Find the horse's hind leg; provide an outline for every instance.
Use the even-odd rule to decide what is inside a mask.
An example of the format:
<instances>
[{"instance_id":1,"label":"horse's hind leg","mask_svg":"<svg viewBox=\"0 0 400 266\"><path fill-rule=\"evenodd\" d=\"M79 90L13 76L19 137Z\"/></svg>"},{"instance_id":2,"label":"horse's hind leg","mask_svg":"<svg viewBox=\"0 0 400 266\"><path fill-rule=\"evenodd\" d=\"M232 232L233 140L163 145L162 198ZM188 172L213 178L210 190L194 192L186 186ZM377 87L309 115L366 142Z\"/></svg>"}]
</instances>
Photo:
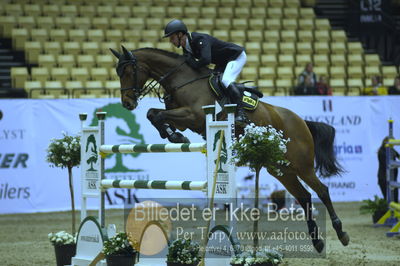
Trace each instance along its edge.
<instances>
[{"instance_id":1,"label":"horse's hind leg","mask_svg":"<svg viewBox=\"0 0 400 266\"><path fill-rule=\"evenodd\" d=\"M319 229L317 225L312 216L312 208L311 195L303 186L297 178L296 174L291 174L285 173L284 175L279 177L277 175L276 177L285 187L288 191L288 192L294 196L302 207L306 216L307 225L308 227L309 233L312 239L313 246L319 253L323 251L324 246L324 242L319 238Z\"/></svg>"},{"instance_id":2,"label":"horse's hind leg","mask_svg":"<svg viewBox=\"0 0 400 266\"><path fill-rule=\"evenodd\" d=\"M311 189L315 191L328 210L332 224L332 225L336 232L339 239L344 246L348 245L349 241L349 237L347 233L342 231L342 224L335 211L330 197L328 187L323 184L318 178L315 173L314 169L310 168L310 169L299 174L299 176L307 185L311 187Z\"/></svg>"}]
</instances>

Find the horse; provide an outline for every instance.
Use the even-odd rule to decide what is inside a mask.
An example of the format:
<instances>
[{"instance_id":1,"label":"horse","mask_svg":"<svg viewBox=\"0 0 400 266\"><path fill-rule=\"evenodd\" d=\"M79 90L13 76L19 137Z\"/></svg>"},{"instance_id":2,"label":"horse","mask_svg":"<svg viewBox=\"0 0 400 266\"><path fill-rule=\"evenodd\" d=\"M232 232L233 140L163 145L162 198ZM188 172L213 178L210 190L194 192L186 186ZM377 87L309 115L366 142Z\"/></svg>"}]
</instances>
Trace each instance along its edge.
<instances>
[{"instance_id":1,"label":"horse","mask_svg":"<svg viewBox=\"0 0 400 266\"><path fill-rule=\"evenodd\" d=\"M121 85L121 100L123 107L129 110L134 110L138 105L139 100L156 87L150 83L145 83L150 79L160 84L159 91L163 89L166 109L160 109L150 108L146 116L159 132L162 138L167 138L172 142L184 142L188 140L175 129L182 131L188 129L199 134L205 134L205 115L202 106L215 104L216 97L211 90L207 77L213 72L207 67L195 70L186 64L184 56L171 52L153 48L142 48L131 51L122 46L122 52L111 49L112 53L118 58L116 69ZM327 209L334 229L342 245L347 246L350 239L347 233L342 230L342 223L335 211L329 193L329 189L317 178L316 171L323 176L339 175L343 170L337 161L333 149L333 144L335 136L335 129L327 124L317 122L305 121L293 112L285 108L271 105L260 101L256 109L251 112L247 111L247 116L255 125L264 126L270 125L278 130L282 130L285 138L290 138L287 148L286 159L290 161L290 165L280 168L283 175L279 176L275 172L266 170L273 176L281 182L284 186L297 200L306 213L306 221L313 245L317 252L321 252L324 248L324 241L318 237L318 228L312 216L311 194L305 189L298 178L302 179L319 197Z\"/></svg>"}]
</instances>

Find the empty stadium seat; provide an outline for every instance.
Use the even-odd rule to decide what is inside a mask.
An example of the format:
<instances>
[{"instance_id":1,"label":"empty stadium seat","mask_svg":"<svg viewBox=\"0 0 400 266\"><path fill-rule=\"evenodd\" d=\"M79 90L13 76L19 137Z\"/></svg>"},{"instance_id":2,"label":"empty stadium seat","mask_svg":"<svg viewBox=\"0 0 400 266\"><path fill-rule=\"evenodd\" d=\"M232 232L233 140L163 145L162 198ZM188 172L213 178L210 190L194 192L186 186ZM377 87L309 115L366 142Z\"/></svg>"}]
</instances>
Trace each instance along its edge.
<instances>
[{"instance_id":1,"label":"empty stadium seat","mask_svg":"<svg viewBox=\"0 0 400 266\"><path fill-rule=\"evenodd\" d=\"M312 44L309 42L297 42L296 45L297 52L300 54L311 54L313 51Z\"/></svg>"},{"instance_id":2,"label":"empty stadium seat","mask_svg":"<svg viewBox=\"0 0 400 266\"><path fill-rule=\"evenodd\" d=\"M290 42L295 42L297 39L296 31L294 30L282 30L281 33L281 40L285 42L289 41Z\"/></svg>"},{"instance_id":3,"label":"empty stadium seat","mask_svg":"<svg viewBox=\"0 0 400 266\"><path fill-rule=\"evenodd\" d=\"M109 73L107 69L108 68L96 67L92 67L94 68L90 68L90 72L91 78L92 80L101 81L105 81L109 79Z\"/></svg>"},{"instance_id":4,"label":"empty stadium seat","mask_svg":"<svg viewBox=\"0 0 400 266\"><path fill-rule=\"evenodd\" d=\"M281 42L279 45L280 53L285 54L294 54L296 50L296 47L294 42Z\"/></svg>"},{"instance_id":5,"label":"empty stadium seat","mask_svg":"<svg viewBox=\"0 0 400 266\"><path fill-rule=\"evenodd\" d=\"M41 67L45 67L49 69L56 66L56 64L55 55L47 54L40 54L38 57L38 65Z\"/></svg>"},{"instance_id":6,"label":"empty stadium seat","mask_svg":"<svg viewBox=\"0 0 400 266\"><path fill-rule=\"evenodd\" d=\"M313 8L300 8L299 10L299 14L301 18L310 18L310 19L315 17L315 14Z\"/></svg>"},{"instance_id":7,"label":"empty stadium seat","mask_svg":"<svg viewBox=\"0 0 400 266\"><path fill-rule=\"evenodd\" d=\"M44 67L33 67L31 70L31 76L32 80L36 81L40 81L42 85L44 82L50 79L50 73L48 68Z\"/></svg>"},{"instance_id":8,"label":"empty stadium seat","mask_svg":"<svg viewBox=\"0 0 400 266\"><path fill-rule=\"evenodd\" d=\"M394 79L394 78L399 75L398 74L397 70L395 66L382 66L382 74L384 78Z\"/></svg>"},{"instance_id":9,"label":"empty stadium seat","mask_svg":"<svg viewBox=\"0 0 400 266\"><path fill-rule=\"evenodd\" d=\"M365 66L365 72L364 70L365 75L367 78L371 78L373 76L381 76L380 65L375 65L377 66Z\"/></svg>"},{"instance_id":10,"label":"empty stadium seat","mask_svg":"<svg viewBox=\"0 0 400 266\"><path fill-rule=\"evenodd\" d=\"M256 42L260 42L264 41L264 39L263 32L259 30L251 30L247 31L247 38L249 41Z\"/></svg>"},{"instance_id":11,"label":"empty stadium seat","mask_svg":"<svg viewBox=\"0 0 400 266\"><path fill-rule=\"evenodd\" d=\"M325 66L329 65L329 59L327 54L314 54L313 57L313 61L314 65L319 66Z\"/></svg>"},{"instance_id":12,"label":"empty stadium seat","mask_svg":"<svg viewBox=\"0 0 400 266\"><path fill-rule=\"evenodd\" d=\"M315 39L314 38L312 31L308 30L301 30L297 32L298 40L298 41L303 42L311 42Z\"/></svg>"},{"instance_id":13,"label":"empty stadium seat","mask_svg":"<svg viewBox=\"0 0 400 266\"><path fill-rule=\"evenodd\" d=\"M61 29L65 29L67 30L73 28L74 26L73 18L68 16L66 17L56 17L55 20L56 27Z\"/></svg>"},{"instance_id":14,"label":"empty stadium seat","mask_svg":"<svg viewBox=\"0 0 400 266\"><path fill-rule=\"evenodd\" d=\"M280 79L291 79L295 76L294 75L292 67L286 66L280 66L278 67L277 68L277 77Z\"/></svg>"},{"instance_id":15,"label":"empty stadium seat","mask_svg":"<svg viewBox=\"0 0 400 266\"><path fill-rule=\"evenodd\" d=\"M347 73L349 78L362 78L364 76L364 72L362 67L360 66L348 66L347 69Z\"/></svg>"},{"instance_id":16,"label":"empty stadium seat","mask_svg":"<svg viewBox=\"0 0 400 266\"><path fill-rule=\"evenodd\" d=\"M271 67L265 66L267 67L260 67L259 70L259 78L262 79L271 79L275 78L276 74L275 67Z\"/></svg>"},{"instance_id":17,"label":"empty stadium seat","mask_svg":"<svg viewBox=\"0 0 400 266\"><path fill-rule=\"evenodd\" d=\"M330 57L330 61L333 66L342 66L347 65L347 60L345 55L343 54L331 54Z\"/></svg>"},{"instance_id":18,"label":"empty stadium seat","mask_svg":"<svg viewBox=\"0 0 400 266\"><path fill-rule=\"evenodd\" d=\"M274 54L269 54L265 53L261 55L261 64L264 66L274 67L275 66L278 64L277 56Z\"/></svg>"},{"instance_id":19,"label":"empty stadium seat","mask_svg":"<svg viewBox=\"0 0 400 266\"><path fill-rule=\"evenodd\" d=\"M278 53L279 50L278 45L276 42L265 42L263 43L262 44L262 49L264 54L274 54Z\"/></svg>"},{"instance_id":20,"label":"empty stadium seat","mask_svg":"<svg viewBox=\"0 0 400 266\"><path fill-rule=\"evenodd\" d=\"M329 54L330 52L330 47L328 46L330 46L328 42L320 42L316 41L318 42L314 42L314 52L317 54Z\"/></svg>"},{"instance_id":21,"label":"empty stadium seat","mask_svg":"<svg viewBox=\"0 0 400 266\"><path fill-rule=\"evenodd\" d=\"M68 31L69 41L82 42L86 40L87 38L87 34L86 36L87 31L80 29L71 29Z\"/></svg>"},{"instance_id":22,"label":"empty stadium seat","mask_svg":"<svg viewBox=\"0 0 400 266\"><path fill-rule=\"evenodd\" d=\"M247 20L250 16L250 10L248 6L246 7L238 7L234 8L234 14L235 18L242 18ZM240 2L242 2L241 0Z\"/></svg>"},{"instance_id":23,"label":"empty stadium seat","mask_svg":"<svg viewBox=\"0 0 400 266\"><path fill-rule=\"evenodd\" d=\"M349 65L353 66L357 66L364 65L364 61L363 56L362 54L353 53L349 48L349 54L347 56L347 61ZM349 42L348 44L350 44Z\"/></svg>"},{"instance_id":24,"label":"empty stadium seat","mask_svg":"<svg viewBox=\"0 0 400 266\"><path fill-rule=\"evenodd\" d=\"M268 31L264 31L264 38L266 42L276 42L280 41L280 32L277 30L266 30Z\"/></svg>"},{"instance_id":25,"label":"empty stadium seat","mask_svg":"<svg viewBox=\"0 0 400 266\"><path fill-rule=\"evenodd\" d=\"M331 66L329 71L330 75L331 78L340 79L345 79L346 77L346 71L344 66Z\"/></svg>"},{"instance_id":26,"label":"empty stadium seat","mask_svg":"<svg viewBox=\"0 0 400 266\"><path fill-rule=\"evenodd\" d=\"M24 48L25 43L30 37L30 35L28 29L22 28L13 28L11 33L13 48L17 50L23 50Z\"/></svg>"},{"instance_id":27,"label":"empty stadium seat","mask_svg":"<svg viewBox=\"0 0 400 266\"><path fill-rule=\"evenodd\" d=\"M70 73L68 68L64 67L55 67L57 68L52 68L50 71L51 78L52 80L56 80L61 82L64 87L66 83L70 78Z\"/></svg>"},{"instance_id":28,"label":"empty stadium seat","mask_svg":"<svg viewBox=\"0 0 400 266\"><path fill-rule=\"evenodd\" d=\"M84 55L78 55L76 58L77 66L80 67L86 67L88 68L93 67L95 66L95 62L94 55L86 54L82 54Z\"/></svg>"},{"instance_id":29,"label":"empty stadium seat","mask_svg":"<svg viewBox=\"0 0 400 266\"><path fill-rule=\"evenodd\" d=\"M350 42L347 44L349 53L354 54L362 54L364 52L363 49L362 44L359 42Z\"/></svg>"},{"instance_id":30,"label":"empty stadium seat","mask_svg":"<svg viewBox=\"0 0 400 266\"><path fill-rule=\"evenodd\" d=\"M29 78L29 75L28 70L26 67L12 67L11 70L10 74L13 88L24 88L25 80L26 82Z\"/></svg>"},{"instance_id":31,"label":"empty stadium seat","mask_svg":"<svg viewBox=\"0 0 400 266\"><path fill-rule=\"evenodd\" d=\"M279 56L278 54L278 59L280 67L281 66L293 66L294 61L295 62L293 54L280 54Z\"/></svg>"},{"instance_id":32,"label":"empty stadium seat","mask_svg":"<svg viewBox=\"0 0 400 266\"><path fill-rule=\"evenodd\" d=\"M298 20L298 28L301 30L305 30L310 31L314 29L314 20L310 18L302 18Z\"/></svg>"},{"instance_id":33,"label":"empty stadium seat","mask_svg":"<svg viewBox=\"0 0 400 266\"><path fill-rule=\"evenodd\" d=\"M317 18L317 20L316 18L314 22L315 28L315 29L320 30L329 30L331 29L329 20L327 19Z\"/></svg>"},{"instance_id":34,"label":"empty stadium seat","mask_svg":"<svg viewBox=\"0 0 400 266\"><path fill-rule=\"evenodd\" d=\"M366 66L379 66L381 64L380 60L379 55L375 54L365 54L364 57L364 61Z\"/></svg>"},{"instance_id":35,"label":"empty stadium seat","mask_svg":"<svg viewBox=\"0 0 400 266\"><path fill-rule=\"evenodd\" d=\"M347 41L347 37L345 31L343 30L332 30L331 33L331 37L332 41L337 42L335 41L341 42L345 42Z\"/></svg>"},{"instance_id":36,"label":"empty stadium seat","mask_svg":"<svg viewBox=\"0 0 400 266\"><path fill-rule=\"evenodd\" d=\"M82 84L86 81L90 79L90 75L88 69L84 67L78 67L74 68L71 68L70 72L71 74L71 79L77 81L81 81L82 83Z\"/></svg>"},{"instance_id":37,"label":"empty stadium seat","mask_svg":"<svg viewBox=\"0 0 400 266\"><path fill-rule=\"evenodd\" d=\"M321 76L322 75L327 76L329 72L328 71L328 67L326 66L315 66L314 65L313 70L317 75L317 76Z\"/></svg>"},{"instance_id":38,"label":"empty stadium seat","mask_svg":"<svg viewBox=\"0 0 400 266\"><path fill-rule=\"evenodd\" d=\"M304 66L303 67L308 63L312 62L312 59L310 54L297 54L296 57L296 65L300 66Z\"/></svg>"},{"instance_id":39,"label":"empty stadium seat","mask_svg":"<svg viewBox=\"0 0 400 266\"><path fill-rule=\"evenodd\" d=\"M331 44L331 52L335 54L343 54L347 53L347 46L346 42L333 41Z\"/></svg>"}]
</instances>

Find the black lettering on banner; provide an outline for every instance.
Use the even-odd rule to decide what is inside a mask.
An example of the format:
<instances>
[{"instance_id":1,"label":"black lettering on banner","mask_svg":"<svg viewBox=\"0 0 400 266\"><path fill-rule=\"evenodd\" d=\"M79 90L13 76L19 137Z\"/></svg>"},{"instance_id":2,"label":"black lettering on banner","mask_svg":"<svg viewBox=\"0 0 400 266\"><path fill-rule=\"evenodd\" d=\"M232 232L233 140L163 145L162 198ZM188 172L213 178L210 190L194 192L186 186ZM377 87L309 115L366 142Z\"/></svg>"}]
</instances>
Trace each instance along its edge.
<instances>
[{"instance_id":1,"label":"black lettering on banner","mask_svg":"<svg viewBox=\"0 0 400 266\"><path fill-rule=\"evenodd\" d=\"M30 198L30 187L13 187L11 186L7 183L3 184L0 184L0 200L5 199L26 199Z\"/></svg>"},{"instance_id":2,"label":"black lettering on banner","mask_svg":"<svg viewBox=\"0 0 400 266\"><path fill-rule=\"evenodd\" d=\"M13 158L15 154L13 153L11 154L5 154L3 157L3 159L1 163L0 168L9 168L11 164Z\"/></svg>"},{"instance_id":3,"label":"black lettering on banner","mask_svg":"<svg viewBox=\"0 0 400 266\"><path fill-rule=\"evenodd\" d=\"M23 168L27 168L27 162L29 158L29 154L25 153L21 153L16 155L15 153L9 153L5 154L0 154L0 168L8 168L12 167L15 168L19 167ZM14 159L14 163L12 163L13 161Z\"/></svg>"},{"instance_id":4,"label":"black lettering on banner","mask_svg":"<svg viewBox=\"0 0 400 266\"><path fill-rule=\"evenodd\" d=\"M22 165L22 168L27 168L26 161L28 160L29 156L28 154L24 153L20 154L19 153L14 163L13 168L17 168L19 166L17 165Z\"/></svg>"}]
</instances>

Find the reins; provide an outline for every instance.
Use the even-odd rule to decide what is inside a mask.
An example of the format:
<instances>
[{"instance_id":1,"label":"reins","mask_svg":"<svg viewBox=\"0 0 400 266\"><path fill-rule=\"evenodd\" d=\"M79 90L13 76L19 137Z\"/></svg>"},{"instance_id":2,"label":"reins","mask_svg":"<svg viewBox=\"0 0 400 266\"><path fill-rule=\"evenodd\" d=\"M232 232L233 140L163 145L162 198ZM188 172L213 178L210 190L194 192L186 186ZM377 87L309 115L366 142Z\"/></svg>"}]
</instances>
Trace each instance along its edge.
<instances>
[{"instance_id":1,"label":"reins","mask_svg":"<svg viewBox=\"0 0 400 266\"><path fill-rule=\"evenodd\" d=\"M174 68L166 73L165 75L161 75L159 79L153 79L141 89L137 88L137 69L140 68L148 72L148 70L138 66L136 60L129 60L128 62L124 62L120 67L125 67L129 64L133 65L134 85L130 87L125 88L121 88L121 91L129 90L130 89L134 90L135 96L137 100L140 100L150 92L154 90L156 94L160 101L166 97L161 97L160 90L161 85L169 95L170 94L181 88L185 87L185 86L202 79L208 78L211 74L204 75L191 80L185 82L177 86L170 88L166 88L168 87L161 84L161 83L173 74L187 62L184 61ZM158 90L157 90L156 86L159 85ZM152 73L149 71L150 75Z\"/></svg>"}]
</instances>

